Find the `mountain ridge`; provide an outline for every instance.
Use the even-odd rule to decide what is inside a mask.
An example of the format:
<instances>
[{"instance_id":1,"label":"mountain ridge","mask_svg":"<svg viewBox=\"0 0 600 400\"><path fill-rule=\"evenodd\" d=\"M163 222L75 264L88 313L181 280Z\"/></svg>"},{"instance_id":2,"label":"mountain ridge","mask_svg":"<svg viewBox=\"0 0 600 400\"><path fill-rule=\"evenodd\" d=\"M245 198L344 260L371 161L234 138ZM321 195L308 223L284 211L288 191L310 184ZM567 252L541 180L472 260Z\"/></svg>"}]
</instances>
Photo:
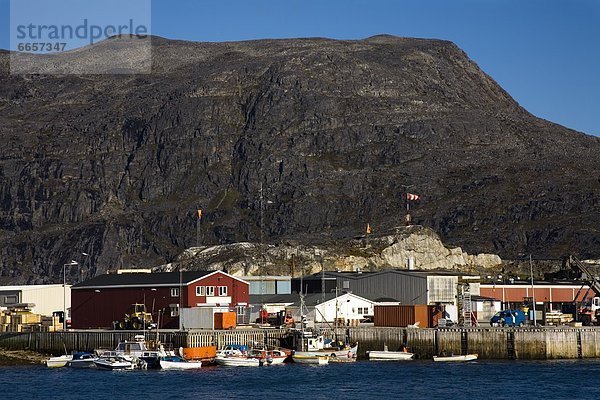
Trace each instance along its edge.
<instances>
[{"instance_id":1,"label":"mountain ridge","mask_svg":"<svg viewBox=\"0 0 600 400\"><path fill-rule=\"evenodd\" d=\"M291 239L314 243L340 240L361 233L368 221L378 232L402 222L406 186L423 198L412 210L414 220L435 230L448 245L460 246L470 253L499 253L503 258L531 252L539 257L554 257L572 251L586 257L600 254L598 227L600 140L531 116L452 42L430 39L376 37L352 41L325 39L274 39L244 42L200 43L153 38L151 75L8 75L8 55L0 53L0 134L3 140L0 164L0 279L10 282L44 282L61 276L62 264L87 252L84 273L89 276L117 267L157 265L174 260L181 251L197 244L196 209L205 210L198 237L201 244L223 244L241 241L272 242ZM86 63L110 56L105 42Z\"/></svg>"}]
</instances>

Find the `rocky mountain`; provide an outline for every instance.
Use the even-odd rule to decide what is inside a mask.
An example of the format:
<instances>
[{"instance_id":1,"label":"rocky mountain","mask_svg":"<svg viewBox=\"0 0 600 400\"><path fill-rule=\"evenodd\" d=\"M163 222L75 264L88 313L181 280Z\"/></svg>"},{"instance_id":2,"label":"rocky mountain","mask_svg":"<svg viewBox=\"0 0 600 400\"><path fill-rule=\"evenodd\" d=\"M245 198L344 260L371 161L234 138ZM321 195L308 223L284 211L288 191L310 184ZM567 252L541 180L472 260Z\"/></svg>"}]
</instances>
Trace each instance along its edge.
<instances>
[{"instance_id":1,"label":"rocky mountain","mask_svg":"<svg viewBox=\"0 0 600 400\"><path fill-rule=\"evenodd\" d=\"M126 75L9 75L9 52L0 54L0 282L33 283L60 281L63 264L76 259L81 265L67 268L68 276L91 276L116 267L148 267L172 261L187 247L242 242L328 244L363 234L367 221L376 236L403 222L405 189L422 197L412 207L413 221L433 229L451 246L460 246L470 253L495 253L508 258L531 253L537 258L559 256L569 251L584 257L599 256L600 140L534 117L521 107L455 45L446 41L379 36L353 42L322 39L270 40L230 43L196 43L152 38L152 74ZM75 67L125 54L125 59L136 60L140 53L125 39L114 38L60 58ZM204 210L198 225L197 209Z\"/></svg>"}]
</instances>

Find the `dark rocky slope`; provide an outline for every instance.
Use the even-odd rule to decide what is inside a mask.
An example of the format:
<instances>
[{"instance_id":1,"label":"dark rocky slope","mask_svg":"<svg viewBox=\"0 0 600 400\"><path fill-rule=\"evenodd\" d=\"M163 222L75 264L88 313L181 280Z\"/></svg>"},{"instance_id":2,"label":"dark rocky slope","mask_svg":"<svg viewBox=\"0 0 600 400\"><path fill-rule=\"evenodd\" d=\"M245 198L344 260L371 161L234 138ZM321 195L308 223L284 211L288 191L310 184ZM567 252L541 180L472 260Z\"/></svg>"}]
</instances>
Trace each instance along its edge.
<instances>
[{"instance_id":1,"label":"dark rocky slope","mask_svg":"<svg viewBox=\"0 0 600 400\"><path fill-rule=\"evenodd\" d=\"M205 210L199 236L204 244L258 241L294 240L313 243L360 234L369 220L376 233L401 224L404 184L424 199L414 207L414 221L433 228L449 245L459 245L471 253L487 252L509 257L531 252L537 257L553 257L571 251L583 257L599 255L600 140L531 116L451 42L380 36L358 41L339 41L322 39L257 41L233 43L196 43L153 39L153 74L113 76L9 76L7 52L0 53L0 268L3 282L44 282L61 280L62 264L86 252L83 274L87 276L120 266L150 266L174 259L182 250L196 244L196 208ZM65 55L68 63L96 62L112 55L113 47L124 48L124 39L110 39L82 53ZM261 184L264 209L261 236Z\"/></svg>"}]
</instances>

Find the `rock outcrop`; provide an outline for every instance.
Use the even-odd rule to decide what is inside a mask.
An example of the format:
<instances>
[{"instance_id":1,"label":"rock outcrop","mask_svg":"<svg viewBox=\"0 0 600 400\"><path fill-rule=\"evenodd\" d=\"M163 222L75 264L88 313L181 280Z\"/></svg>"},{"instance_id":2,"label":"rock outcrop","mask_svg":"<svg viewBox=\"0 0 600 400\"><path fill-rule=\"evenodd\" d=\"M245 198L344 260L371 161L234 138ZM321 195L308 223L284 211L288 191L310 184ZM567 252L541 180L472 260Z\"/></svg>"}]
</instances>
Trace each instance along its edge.
<instances>
[{"instance_id":1,"label":"rock outcrop","mask_svg":"<svg viewBox=\"0 0 600 400\"><path fill-rule=\"evenodd\" d=\"M278 245L266 244L246 243L190 248L183 252L174 262L157 267L156 271L195 270L223 270L234 275L292 275L319 273L322 269L338 271L375 271L385 269L405 269L412 268L420 270L455 270L464 272L499 271L503 263L499 256L492 254L469 255L459 247L450 248L444 245L437 234L430 229L418 226L395 228L388 234L379 237L354 239L333 244L308 246L291 243L282 243Z\"/></svg>"}]
</instances>

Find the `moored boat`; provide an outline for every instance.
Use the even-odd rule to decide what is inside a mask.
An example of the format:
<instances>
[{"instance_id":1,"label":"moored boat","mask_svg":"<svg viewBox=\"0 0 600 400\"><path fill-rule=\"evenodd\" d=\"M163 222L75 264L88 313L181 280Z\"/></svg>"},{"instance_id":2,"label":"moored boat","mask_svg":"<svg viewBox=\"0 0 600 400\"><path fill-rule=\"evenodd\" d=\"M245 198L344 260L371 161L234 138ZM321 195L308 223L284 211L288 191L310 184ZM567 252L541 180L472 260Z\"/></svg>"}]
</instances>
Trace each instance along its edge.
<instances>
[{"instance_id":1,"label":"moored boat","mask_svg":"<svg viewBox=\"0 0 600 400\"><path fill-rule=\"evenodd\" d=\"M330 357L325 355L303 354L297 354L302 352L296 352L292 357L293 361L297 363L306 364L310 364L325 365L329 363Z\"/></svg>"},{"instance_id":2,"label":"moored boat","mask_svg":"<svg viewBox=\"0 0 600 400\"><path fill-rule=\"evenodd\" d=\"M384 345L384 351L368 351L367 355L370 360L386 361L393 361L412 360L414 357L414 353L408 352L408 347L403 343L398 351L389 351L387 345Z\"/></svg>"},{"instance_id":3,"label":"moored boat","mask_svg":"<svg viewBox=\"0 0 600 400\"><path fill-rule=\"evenodd\" d=\"M73 354L72 359L68 363L68 367L81 368L88 368L94 366L94 362L98 357L94 354L87 352L77 352Z\"/></svg>"},{"instance_id":4,"label":"moored boat","mask_svg":"<svg viewBox=\"0 0 600 400\"><path fill-rule=\"evenodd\" d=\"M102 355L95 360L94 359L94 363L99 369L114 370L134 370L134 362L133 362L114 352L107 352Z\"/></svg>"},{"instance_id":5,"label":"moored boat","mask_svg":"<svg viewBox=\"0 0 600 400\"><path fill-rule=\"evenodd\" d=\"M301 350L295 351L294 355L313 356L327 356L330 363L331 362L351 362L356 360L358 349L358 343L351 347L345 346L325 348L326 347L316 347L312 345L310 339L309 339L307 344L303 347L307 350Z\"/></svg>"},{"instance_id":6,"label":"moored boat","mask_svg":"<svg viewBox=\"0 0 600 400\"><path fill-rule=\"evenodd\" d=\"M45 361L47 367L52 368L57 368L66 366L68 362L72 360L73 359L73 355L63 355L56 357L52 357Z\"/></svg>"},{"instance_id":7,"label":"moored boat","mask_svg":"<svg viewBox=\"0 0 600 400\"><path fill-rule=\"evenodd\" d=\"M292 350L280 348L275 348L258 343L253 343L250 350L248 352L248 356L251 357L258 358L262 361L264 365L278 365L283 364L288 357L292 354Z\"/></svg>"},{"instance_id":8,"label":"moored boat","mask_svg":"<svg viewBox=\"0 0 600 400\"><path fill-rule=\"evenodd\" d=\"M246 356L226 355L217 355L215 361L218 365L225 366L242 366L257 367L263 364L259 358L250 357Z\"/></svg>"},{"instance_id":9,"label":"moored boat","mask_svg":"<svg viewBox=\"0 0 600 400\"><path fill-rule=\"evenodd\" d=\"M393 361L412 360L414 357L414 353L398 351L389 351L383 350L385 351L371 351L367 352L368 358L371 360L380 360L382 361L386 360Z\"/></svg>"},{"instance_id":10,"label":"moored boat","mask_svg":"<svg viewBox=\"0 0 600 400\"><path fill-rule=\"evenodd\" d=\"M433 356L433 361L438 362L459 362L472 361L477 360L478 356L478 354L468 354L466 355L462 355L440 356Z\"/></svg>"},{"instance_id":11,"label":"moored boat","mask_svg":"<svg viewBox=\"0 0 600 400\"><path fill-rule=\"evenodd\" d=\"M170 370L179 370L196 369L201 368L201 361L189 361L182 358L178 356L162 356L159 361L161 369Z\"/></svg>"}]
</instances>

